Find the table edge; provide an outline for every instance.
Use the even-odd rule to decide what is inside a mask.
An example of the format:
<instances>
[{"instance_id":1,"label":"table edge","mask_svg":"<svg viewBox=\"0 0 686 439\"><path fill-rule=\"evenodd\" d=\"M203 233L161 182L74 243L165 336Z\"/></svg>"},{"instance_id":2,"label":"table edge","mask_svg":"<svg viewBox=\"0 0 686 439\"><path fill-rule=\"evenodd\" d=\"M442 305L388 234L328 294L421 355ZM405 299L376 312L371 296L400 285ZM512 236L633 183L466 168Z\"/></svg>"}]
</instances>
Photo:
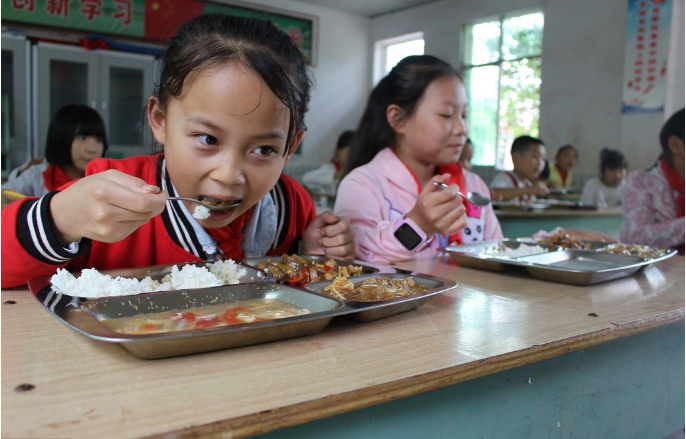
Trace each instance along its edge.
<instances>
[{"instance_id":1,"label":"table edge","mask_svg":"<svg viewBox=\"0 0 686 439\"><path fill-rule=\"evenodd\" d=\"M493 357L486 360L479 360L353 391L321 398L235 418L144 437L144 439L166 439L170 434L176 439L224 438L227 431L231 432L231 438L239 439L305 423L382 403L470 380L561 355L685 320L685 310L683 308L652 317L622 324L612 324L605 328L543 345L534 345L528 348Z\"/></svg>"}]
</instances>

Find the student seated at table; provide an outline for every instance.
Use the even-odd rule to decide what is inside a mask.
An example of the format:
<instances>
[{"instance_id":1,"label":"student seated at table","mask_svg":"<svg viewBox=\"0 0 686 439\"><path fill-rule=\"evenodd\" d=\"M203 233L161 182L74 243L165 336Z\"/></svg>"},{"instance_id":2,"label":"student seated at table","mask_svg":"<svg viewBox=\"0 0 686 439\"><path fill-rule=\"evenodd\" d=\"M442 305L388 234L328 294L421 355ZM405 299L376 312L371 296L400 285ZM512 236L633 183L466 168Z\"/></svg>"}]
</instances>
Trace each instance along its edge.
<instances>
[{"instance_id":1,"label":"student seated at table","mask_svg":"<svg viewBox=\"0 0 686 439\"><path fill-rule=\"evenodd\" d=\"M8 181L2 185L2 189L10 190L26 196L41 197L67 183L84 176L86 167L91 160L104 156L108 148L105 124L99 113L90 107L83 105L70 104L64 106L57 110L51 119L47 132L45 148L45 160L32 166L24 166L11 172ZM18 199L3 192L2 197L2 204L3 208Z\"/></svg>"},{"instance_id":2,"label":"student seated at table","mask_svg":"<svg viewBox=\"0 0 686 439\"><path fill-rule=\"evenodd\" d=\"M677 248L683 255L685 238L684 201L684 161L685 113L683 108L671 116L664 124L659 135L661 154L656 164L649 169L632 171L628 176L623 192L624 210L622 228L620 232L620 242L647 245L665 248Z\"/></svg>"},{"instance_id":3,"label":"student seated at table","mask_svg":"<svg viewBox=\"0 0 686 439\"><path fill-rule=\"evenodd\" d=\"M439 248L447 245L502 238L502 232L491 205L477 206L463 199L458 192L475 191L488 196L488 188L481 178L463 168L458 160L468 138L467 93L461 77L450 65L434 56L408 56L400 61L372 92L361 120L348 161L347 173L340 182L333 213L348 217L355 234L356 258L363 260L402 260L420 256L434 256ZM448 184L445 190L434 183Z\"/></svg>"},{"instance_id":4,"label":"student seated at table","mask_svg":"<svg viewBox=\"0 0 686 439\"><path fill-rule=\"evenodd\" d=\"M550 193L546 185L537 179L545 167L546 148L542 140L529 136L521 136L514 139L511 148L511 154L514 167L512 171L501 172L495 176L490 184L490 188L501 196L503 200L517 200L524 203L528 203L535 200L536 196L542 196Z\"/></svg>"},{"instance_id":5,"label":"student seated at table","mask_svg":"<svg viewBox=\"0 0 686 439\"><path fill-rule=\"evenodd\" d=\"M572 171L576 164L578 159L578 153L575 147L570 144L565 144L558 147L555 158L555 163L551 166L549 175L546 179L546 183L549 188L572 188L573 174Z\"/></svg>"},{"instance_id":6,"label":"student seated at table","mask_svg":"<svg viewBox=\"0 0 686 439\"><path fill-rule=\"evenodd\" d=\"M622 206L622 191L625 183L625 179L627 172L627 160L621 152L604 147L600 154L600 176L594 177L588 180L584 186L581 196L581 202L586 205Z\"/></svg>"},{"instance_id":7,"label":"student seated at table","mask_svg":"<svg viewBox=\"0 0 686 439\"><path fill-rule=\"evenodd\" d=\"M302 178L303 185L312 193L325 193L335 195L336 187L342 175L347 162L347 157L349 153L355 133L353 130L345 130L338 138L335 152L330 162L322 165L318 168L312 170L305 173Z\"/></svg>"}]
</instances>

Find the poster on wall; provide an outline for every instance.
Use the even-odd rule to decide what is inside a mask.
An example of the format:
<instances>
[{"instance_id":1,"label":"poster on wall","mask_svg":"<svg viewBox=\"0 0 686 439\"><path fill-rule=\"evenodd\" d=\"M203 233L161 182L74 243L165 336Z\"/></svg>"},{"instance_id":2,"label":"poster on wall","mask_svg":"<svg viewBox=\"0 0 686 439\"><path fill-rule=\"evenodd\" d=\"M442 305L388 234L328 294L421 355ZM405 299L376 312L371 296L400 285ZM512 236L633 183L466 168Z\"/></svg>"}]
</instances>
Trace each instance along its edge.
<instances>
[{"instance_id":1,"label":"poster on wall","mask_svg":"<svg viewBox=\"0 0 686 439\"><path fill-rule=\"evenodd\" d=\"M663 112L667 93L667 81L666 77L669 52L672 0L628 0L628 13L625 55L624 78L622 106L622 113Z\"/></svg>"},{"instance_id":2,"label":"poster on wall","mask_svg":"<svg viewBox=\"0 0 686 439\"><path fill-rule=\"evenodd\" d=\"M218 12L269 20L290 36L302 52L309 64L316 65L316 48L317 18L313 16L231 2L188 0L2 0L2 20L58 28L137 38L158 42L167 41L184 22L204 12Z\"/></svg>"}]
</instances>

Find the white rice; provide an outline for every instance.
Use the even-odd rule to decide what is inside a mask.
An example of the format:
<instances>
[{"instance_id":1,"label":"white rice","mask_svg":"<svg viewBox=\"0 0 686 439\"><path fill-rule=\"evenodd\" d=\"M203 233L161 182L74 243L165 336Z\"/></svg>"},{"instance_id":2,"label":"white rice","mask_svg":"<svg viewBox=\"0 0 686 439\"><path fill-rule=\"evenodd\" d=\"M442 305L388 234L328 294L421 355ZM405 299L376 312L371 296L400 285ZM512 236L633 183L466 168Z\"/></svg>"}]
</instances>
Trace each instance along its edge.
<instances>
[{"instance_id":1,"label":"white rice","mask_svg":"<svg viewBox=\"0 0 686 439\"><path fill-rule=\"evenodd\" d=\"M210 214L210 209L205 206L199 204L197 205L196 205L194 210L193 217L197 219L205 219L209 218Z\"/></svg>"},{"instance_id":2,"label":"white rice","mask_svg":"<svg viewBox=\"0 0 686 439\"><path fill-rule=\"evenodd\" d=\"M520 244L516 249L509 248L499 243L495 245L480 248L472 250L469 252L480 254L513 258L535 254L548 252L546 248L536 245L530 245Z\"/></svg>"},{"instance_id":3,"label":"white rice","mask_svg":"<svg viewBox=\"0 0 686 439\"><path fill-rule=\"evenodd\" d=\"M224 261L217 261L202 267L191 265L185 265L179 270L178 266L173 266L170 274L166 275L160 282L147 277L140 281L134 278L113 277L101 273L95 269L84 269L78 278L71 273L64 269L58 269L56 274L51 277L52 288L55 292L73 296L89 298L132 295L157 291L166 291L170 290L200 288L239 283L240 278L247 274L247 269L238 266L232 259Z\"/></svg>"}]
</instances>

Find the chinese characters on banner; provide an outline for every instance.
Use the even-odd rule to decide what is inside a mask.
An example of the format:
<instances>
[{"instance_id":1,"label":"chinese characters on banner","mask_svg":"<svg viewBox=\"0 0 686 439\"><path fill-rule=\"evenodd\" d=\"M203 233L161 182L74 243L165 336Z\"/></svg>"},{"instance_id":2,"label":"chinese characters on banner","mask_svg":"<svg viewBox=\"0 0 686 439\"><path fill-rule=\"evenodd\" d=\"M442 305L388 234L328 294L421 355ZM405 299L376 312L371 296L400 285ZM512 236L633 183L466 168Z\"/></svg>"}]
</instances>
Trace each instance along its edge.
<instances>
[{"instance_id":1,"label":"chinese characters on banner","mask_svg":"<svg viewBox=\"0 0 686 439\"><path fill-rule=\"evenodd\" d=\"M669 49L672 0L628 0L628 14L624 74L622 113L649 112L660 112L664 111L666 96L666 77Z\"/></svg>"},{"instance_id":2,"label":"chinese characters on banner","mask_svg":"<svg viewBox=\"0 0 686 439\"><path fill-rule=\"evenodd\" d=\"M290 36L300 49L309 63L314 63L315 29L315 22L313 18L295 16L266 12L262 10L228 4L193 0L2 0L2 20L12 21L112 35L121 35L159 41L169 40L180 26L191 18L205 12L219 12L236 15L268 19Z\"/></svg>"},{"instance_id":3,"label":"chinese characters on banner","mask_svg":"<svg viewBox=\"0 0 686 439\"><path fill-rule=\"evenodd\" d=\"M78 29L84 31L89 31L123 35L135 37L144 37L144 6L145 0L2 0L2 20L24 22L55 27Z\"/></svg>"}]
</instances>

